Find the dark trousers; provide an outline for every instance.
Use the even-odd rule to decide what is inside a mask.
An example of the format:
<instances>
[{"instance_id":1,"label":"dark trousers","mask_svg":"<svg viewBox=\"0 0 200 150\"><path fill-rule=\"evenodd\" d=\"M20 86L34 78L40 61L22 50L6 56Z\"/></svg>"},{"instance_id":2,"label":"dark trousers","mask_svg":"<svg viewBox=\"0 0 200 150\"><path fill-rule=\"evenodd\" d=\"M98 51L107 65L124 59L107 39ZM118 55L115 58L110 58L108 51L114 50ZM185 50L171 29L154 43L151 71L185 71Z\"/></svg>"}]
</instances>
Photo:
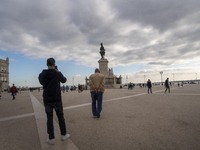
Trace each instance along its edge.
<instances>
[{"instance_id":1,"label":"dark trousers","mask_svg":"<svg viewBox=\"0 0 200 150\"><path fill-rule=\"evenodd\" d=\"M170 94L170 87L166 87L165 94L167 91L167 89Z\"/></svg>"},{"instance_id":2,"label":"dark trousers","mask_svg":"<svg viewBox=\"0 0 200 150\"><path fill-rule=\"evenodd\" d=\"M13 98L14 101L15 97L16 93L12 92L11 94Z\"/></svg>"},{"instance_id":3,"label":"dark trousers","mask_svg":"<svg viewBox=\"0 0 200 150\"><path fill-rule=\"evenodd\" d=\"M150 87L148 87L148 93L152 93L152 88Z\"/></svg>"},{"instance_id":4,"label":"dark trousers","mask_svg":"<svg viewBox=\"0 0 200 150\"><path fill-rule=\"evenodd\" d=\"M55 138L54 133L53 117L53 110L54 108L59 122L59 124L61 135L66 135L66 126L64 116L62 102L52 102L50 103L46 103L44 104L45 108L45 110L47 117L47 132L49 135L49 139L53 139Z\"/></svg>"},{"instance_id":5,"label":"dark trousers","mask_svg":"<svg viewBox=\"0 0 200 150\"><path fill-rule=\"evenodd\" d=\"M99 117L102 110L102 106L103 92L96 92L92 91L91 93L92 103L92 110L93 116L95 116Z\"/></svg>"}]
</instances>

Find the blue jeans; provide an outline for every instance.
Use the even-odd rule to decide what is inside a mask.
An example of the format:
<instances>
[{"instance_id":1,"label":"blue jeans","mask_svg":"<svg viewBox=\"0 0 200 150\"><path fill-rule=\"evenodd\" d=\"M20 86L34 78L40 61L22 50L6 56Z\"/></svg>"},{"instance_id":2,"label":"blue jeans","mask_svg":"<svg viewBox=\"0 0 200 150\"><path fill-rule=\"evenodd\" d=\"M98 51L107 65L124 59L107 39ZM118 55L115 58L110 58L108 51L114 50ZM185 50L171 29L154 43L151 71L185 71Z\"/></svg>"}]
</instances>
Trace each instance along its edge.
<instances>
[{"instance_id":1,"label":"blue jeans","mask_svg":"<svg viewBox=\"0 0 200 150\"><path fill-rule=\"evenodd\" d=\"M102 110L102 106L103 92L96 92L92 91L91 93L92 103L92 110L93 116L101 117L100 116L100 114Z\"/></svg>"},{"instance_id":2,"label":"blue jeans","mask_svg":"<svg viewBox=\"0 0 200 150\"><path fill-rule=\"evenodd\" d=\"M47 132L49 135L49 139L53 139L55 138L54 133L53 117L53 109L55 109L56 113L59 123L59 124L61 135L66 135L66 126L64 116L62 102L52 102L50 103L46 103L44 104L45 108L45 110L47 117Z\"/></svg>"}]
</instances>

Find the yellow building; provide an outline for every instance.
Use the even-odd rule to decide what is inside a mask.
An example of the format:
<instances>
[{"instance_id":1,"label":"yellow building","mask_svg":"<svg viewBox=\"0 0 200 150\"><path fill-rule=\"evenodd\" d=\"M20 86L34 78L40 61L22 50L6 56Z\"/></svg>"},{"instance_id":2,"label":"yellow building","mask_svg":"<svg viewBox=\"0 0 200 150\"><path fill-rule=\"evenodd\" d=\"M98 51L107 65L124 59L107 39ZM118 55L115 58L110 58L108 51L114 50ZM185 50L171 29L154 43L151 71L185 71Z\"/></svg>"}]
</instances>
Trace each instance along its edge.
<instances>
[{"instance_id":1,"label":"yellow building","mask_svg":"<svg viewBox=\"0 0 200 150\"><path fill-rule=\"evenodd\" d=\"M3 90L7 90L9 85L9 59L7 56L6 60L0 59L0 89Z\"/></svg>"}]
</instances>

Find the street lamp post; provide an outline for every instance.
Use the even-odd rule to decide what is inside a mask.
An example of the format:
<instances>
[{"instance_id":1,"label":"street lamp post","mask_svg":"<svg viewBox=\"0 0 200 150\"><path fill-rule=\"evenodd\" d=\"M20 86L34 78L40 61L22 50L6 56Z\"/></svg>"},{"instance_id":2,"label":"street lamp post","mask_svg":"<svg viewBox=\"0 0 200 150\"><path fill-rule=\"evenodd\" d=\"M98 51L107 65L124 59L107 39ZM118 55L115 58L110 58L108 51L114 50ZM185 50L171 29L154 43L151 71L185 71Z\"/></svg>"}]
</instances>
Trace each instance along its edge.
<instances>
[{"instance_id":1,"label":"street lamp post","mask_svg":"<svg viewBox=\"0 0 200 150\"><path fill-rule=\"evenodd\" d=\"M145 78L146 76L144 74L144 84L145 82Z\"/></svg>"},{"instance_id":2,"label":"street lamp post","mask_svg":"<svg viewBox=\"0 0 200 150\"><path fill-rule=\"evenodd\" d=\"M173 83L175 81L174 74L175 73L172 73L173 77Z\"/></svg>"},{"instance_id":3,"label":"street lamp post","mask_svg":"<svg viewBox=\"0 0 200 150\"><path fill-rule=\"evenodd\" d=\"M160 71L161 77L161 85L164 85L162 84L163 80L162 75L163 75L163 71Z\"/></svg>"},{"instance_id":4,"label":"street lamp post","mask_svg":"<svg viewBox=\"0 0 200 150\"><path fill-rule=\"evenodd\" d=\"M74 76L72 77L73 85L74 87Z\"/></svg>"},{"instance_id":5,"label":"street lamp post","mask_svg":"<svg viewBox=\"0 0 200 150\"><path fill-rule=\"evenodd\" d=\"M128 75L126 75L126 82L128 85Z\"/></svg>"}]
</instances>

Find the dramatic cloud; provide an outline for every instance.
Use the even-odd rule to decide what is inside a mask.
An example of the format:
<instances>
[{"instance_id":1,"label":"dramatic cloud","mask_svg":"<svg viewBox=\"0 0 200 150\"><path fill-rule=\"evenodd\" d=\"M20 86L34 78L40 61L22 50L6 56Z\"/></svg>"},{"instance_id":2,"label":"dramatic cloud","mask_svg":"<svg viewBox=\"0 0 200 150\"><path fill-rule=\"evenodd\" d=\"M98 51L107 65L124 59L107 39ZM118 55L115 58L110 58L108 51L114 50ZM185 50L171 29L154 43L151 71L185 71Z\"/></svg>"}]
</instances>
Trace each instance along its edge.
<instances>
[{"instance_id":1,"label":"dramatic cloud","mask_svg":"<svg viewBox=\"0 0 200 150\"><path fill-rule=\"evenodd\" d=\"M99 52L100 44L102 41L106 50L106 57L112 61L112 67L139 64L145 65L147 69L155 68L157 69L162 68L167 69L180 67L181 64L188 64L197 63L200 59L200 17L200 0L181 1L167 0L128 0L124 1L118 0L89 0L85 1L79 0L61 0L57 1L53 0L36 0L32 1L20 0L1 0L0 5L0 49L6 51L11 51L23 54L29 57L40 58L45 58L49 56L53 56L61 60L72 60L90 66L100 58Z\"/></svg>"}]
</instances>

